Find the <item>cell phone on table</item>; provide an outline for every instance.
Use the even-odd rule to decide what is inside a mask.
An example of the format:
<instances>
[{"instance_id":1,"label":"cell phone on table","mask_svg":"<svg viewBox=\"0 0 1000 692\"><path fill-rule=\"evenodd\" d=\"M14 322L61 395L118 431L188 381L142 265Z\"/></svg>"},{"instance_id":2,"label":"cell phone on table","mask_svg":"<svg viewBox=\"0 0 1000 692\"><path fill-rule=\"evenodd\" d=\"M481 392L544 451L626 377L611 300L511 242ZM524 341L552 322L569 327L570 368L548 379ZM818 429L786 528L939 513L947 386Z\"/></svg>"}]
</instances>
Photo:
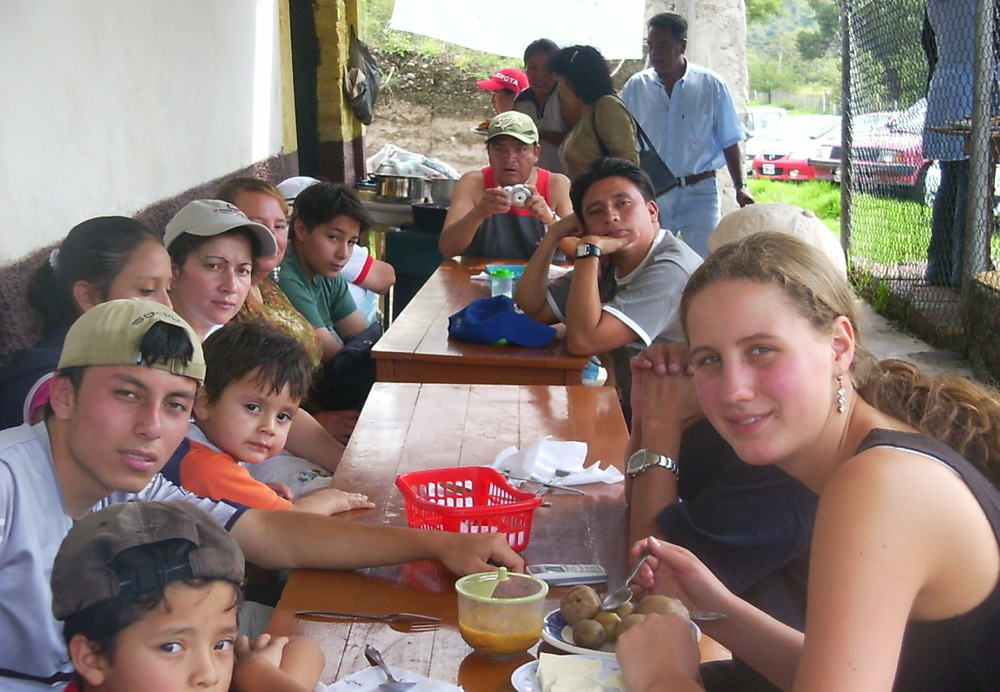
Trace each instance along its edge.
<instances>
[{"instance_id":1,"label":"cell phone on table","mask_svg":"<svg viewBox=\"0 0 1000 692\"><path fill-rule=\"evenodd\" d=\"M595 564L533 564L526 567L527 573L540 579L553 586L606 583L607 579L607 572L602 566Z\"/></svg>"}]
</instances>

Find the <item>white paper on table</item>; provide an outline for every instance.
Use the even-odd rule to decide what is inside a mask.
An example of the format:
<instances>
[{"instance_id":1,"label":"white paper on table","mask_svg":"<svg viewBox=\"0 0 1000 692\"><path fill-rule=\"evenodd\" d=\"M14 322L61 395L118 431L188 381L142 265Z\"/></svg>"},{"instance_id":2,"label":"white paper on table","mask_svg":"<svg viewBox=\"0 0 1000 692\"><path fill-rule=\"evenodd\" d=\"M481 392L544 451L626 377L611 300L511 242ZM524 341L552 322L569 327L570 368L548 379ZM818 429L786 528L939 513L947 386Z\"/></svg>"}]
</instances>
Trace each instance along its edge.
<instances>
[{"instance_id":1,"label":"white paper on table","mask_svg":"<svg viewBox=\"0 0 1000 692\"><path fill-rule=\"evenodd\" d=\"M560 277L569 271L570 267L566 267L555 265L550 265L548 274L548 278L551 280ZM484 271L470 277L473 280L478 280L489 281L491 277L485 269Z\"/></svg>"},{"instance_id":2,"label":"white paper on table","mask_svg":"<svg viewBox=\"0 0 1000 692\"><path fill-rule=\"evenodd\" d=\"M328 685L318 684L313 692L366 692L378 690L380 685L387 681L385 675L378 667L369 667ZM453 684L428 678L407 670L390 666L390 670L397 679L406 682L418 683L409 689L410 692L462 692L462 688Z\"/></svg>"},{"instance_id":3,"label":"white paper on table","mask_svg":"<svg viewBox=\"0 0 1000 692\"><path fill-rule=\"evenodd\" d=\"M587 467L584 466L587 452L587 443L577 441L556 441L547 436L530 444L519 450L515 447L506 448L497 455L492 467L505 471L514 477L527 478L537 481L569 486L601 482L606 483L622 482L624 475L612 465L605 469L600 468L600 460ZM557 470L569 472L568 475L560 476L556 475Z\"/></svg>"}]
</instances>

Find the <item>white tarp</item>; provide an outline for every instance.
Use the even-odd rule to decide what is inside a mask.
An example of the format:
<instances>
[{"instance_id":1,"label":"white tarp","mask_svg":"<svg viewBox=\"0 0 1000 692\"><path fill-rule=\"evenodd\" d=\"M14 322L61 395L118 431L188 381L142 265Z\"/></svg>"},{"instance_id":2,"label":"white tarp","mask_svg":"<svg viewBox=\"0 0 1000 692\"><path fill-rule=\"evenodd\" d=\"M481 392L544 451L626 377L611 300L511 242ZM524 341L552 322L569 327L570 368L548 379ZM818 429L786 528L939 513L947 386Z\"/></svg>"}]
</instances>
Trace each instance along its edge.
<instances>
[{"instance_id":1,"label":"white tarp","mask_svg":"<svg viewBox=\"0 0 1000 692\"><path fill-rule=\"evenodd\" d=\"M606 59L642 58L642 43L645 36L644 15L645 0L524 0L505 3L464 0L396 0L389 28L420 34L480 51L521 59L525 47L536 38L548 38L563 46L579 44L595 46Z\"/></svg>"}]
</instances>

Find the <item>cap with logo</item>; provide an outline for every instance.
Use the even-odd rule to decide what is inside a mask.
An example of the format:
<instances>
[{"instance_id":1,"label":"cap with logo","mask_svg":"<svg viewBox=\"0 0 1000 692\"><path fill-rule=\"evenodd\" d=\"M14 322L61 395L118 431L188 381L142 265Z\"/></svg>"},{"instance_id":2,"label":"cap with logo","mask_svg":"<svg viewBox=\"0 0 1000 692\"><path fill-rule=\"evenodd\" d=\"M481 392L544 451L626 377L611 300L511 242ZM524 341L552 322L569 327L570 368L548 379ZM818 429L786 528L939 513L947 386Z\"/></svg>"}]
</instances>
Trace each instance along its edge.
<instances>
[{"instance_id":1,"label":"cap with logo","mask_svg":"<svg viewBox=\"0 0 1000 692\"><path fill-rule=\"evenodd\" d=\"M477 81L475 85L489 91L509 90L518 93L530 86L527 77L523 71L517 68L505 68L500 70L489 79Z\"/></svg>"},{"instance_id":2,"label":"cap with logo","mask_svg":"<svg viewBox=\"0 0 1000 692\"><path fill-rule=\"evenodd\" d=\"M277 244L271 231L264 225L250 221L242 211L232 204L221 200L203 199L190 202L180 209L166 225L163 242L167 250L183 233L205 237L213 237L238 228L247 228L257 240L256 257L271 257L277 253Z\"/></svg>"},{"instance_id":3,"label":"cap with logo","mask_svg":"<svg viewBox=\"0 0 1000 692\"><path fill-rule=\"evenodd\" d=\"M175 581L193 579L225 580L239 586L244 576L244 557L234 538L209 514L187 501L160 502L136 500L111 505L84 517L74 525L64 539L54 561L51 577L53 595L52 608L54 617L60 621L91 606L125 595L140 593ZM143 561L142 548L166 541L180 541L181 548L166 559L162 557L163 550L152 554ZM116 557L129 550L136 551L129 558L130 569L114 568Z\"/></svg>"},{"instance_id":4,"label":"cap with logo","mask_svg":"<svg viewBox=\"0 0 1000 692\"><path fill-rule=\"evenodd\" d=\"M118 299L97 305L80 316L68 331L58 365L58 369L87 366L122 365L134 366L141 365L192 378L202 384L205 374L205 363L200 340L192 328L172 309L156 302L138 299ZM187 333L192 345L192 358L188 361L174 359L150 363L143 360L139 349L143 338L152 326L161 322L181 327Z\"/></svg>"},{"instance_id":5,"label":"cap with logo","mask_svg":"<svg viewBox=\"0 0 1000 692\"><path fill-rule=\"evenodd\" d=\"M527 144L539 144L539 135L537 127L534 121L529 115L516 111L506 111L495 116L490 120L487 132L487 142L498 136L509 136Z\"/></svg>"},{"instance_id":6,"label":"cap with logo","mask_svg":"<svg viewBox=\"0 0 1000 692\"><path fill-rule=\"evenodd\" d=\"M508 296L500 295L494 297L475 300L466 307L449 317L448 331L451 336L475 343L503 345L507 343L536 348L548 345L556 337L557 331L554 327L537 322L521 311Z\"/></svg>"}]
</instances>

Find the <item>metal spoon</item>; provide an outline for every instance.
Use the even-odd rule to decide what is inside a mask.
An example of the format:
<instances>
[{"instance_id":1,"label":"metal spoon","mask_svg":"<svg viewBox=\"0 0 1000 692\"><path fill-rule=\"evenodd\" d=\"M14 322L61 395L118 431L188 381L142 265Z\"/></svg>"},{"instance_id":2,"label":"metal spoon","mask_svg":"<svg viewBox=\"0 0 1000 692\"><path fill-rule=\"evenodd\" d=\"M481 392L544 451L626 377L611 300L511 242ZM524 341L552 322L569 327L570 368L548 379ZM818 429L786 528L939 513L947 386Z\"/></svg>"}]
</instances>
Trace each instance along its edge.
<instances>
[{"instance_id":1,"label":"metal spoon","mask_svg":"<svg viewBox=\"0 0 1000 692\"><path fill-rule=\"evenodd\" d=\"M632 594L629 585L638 572L641 567L650 556L649 552L644 552L633 568L626 577L623 586L616 590L608 593L602 601L602 609L606 611L614 610L631 600Z\"/></svg>"}]
</instances>

